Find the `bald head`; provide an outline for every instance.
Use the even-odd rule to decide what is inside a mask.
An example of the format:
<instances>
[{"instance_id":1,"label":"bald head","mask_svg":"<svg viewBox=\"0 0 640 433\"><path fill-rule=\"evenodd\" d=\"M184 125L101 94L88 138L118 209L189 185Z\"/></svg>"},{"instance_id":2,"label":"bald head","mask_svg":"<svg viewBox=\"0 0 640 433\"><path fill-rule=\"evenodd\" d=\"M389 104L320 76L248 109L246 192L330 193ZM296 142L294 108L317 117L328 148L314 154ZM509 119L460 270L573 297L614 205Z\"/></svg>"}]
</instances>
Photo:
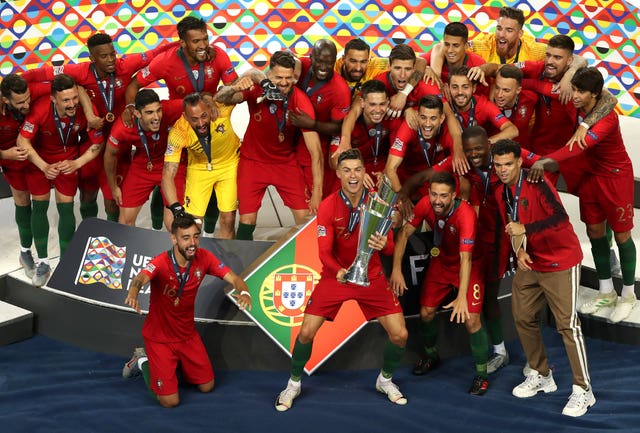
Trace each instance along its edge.
<instances>
[{"instance_id":1,"label":"bald head","mask_svg":"<svg viewBox=\"0 0 640 433\"><path fill-rule=\"evenodd\" d=\"M311 58L313 74L315 79L321 81L329 79L334 68L337 56L337 48L333 42L327 39L319 39L314 45L311 52Z\"/></svg>"}]
</instances>

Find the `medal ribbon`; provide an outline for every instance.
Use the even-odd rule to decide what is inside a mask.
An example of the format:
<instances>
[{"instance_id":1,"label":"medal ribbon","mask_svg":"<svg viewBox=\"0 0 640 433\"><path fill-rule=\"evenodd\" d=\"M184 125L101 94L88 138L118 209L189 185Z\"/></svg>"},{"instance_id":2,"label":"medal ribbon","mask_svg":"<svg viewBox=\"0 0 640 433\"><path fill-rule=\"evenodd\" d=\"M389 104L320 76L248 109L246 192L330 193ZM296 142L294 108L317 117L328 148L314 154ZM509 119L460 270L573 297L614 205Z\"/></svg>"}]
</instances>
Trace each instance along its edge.
<instances>
[{"instance_id":1,"label":"medal ribbon","mask_svg":"<svg viewBox=\"0 0 640 433\"><path fill-rule=\"evenodd\" d=\"M204 63L199 63L199 69L197 82L193 75L193 71L186 58L181 47L177 51L177 53L180 58L195 92L202 92L204 88Z\"/></svg>"},{"instance_id":2,"label":"medal ribbon","mask_svg":"<svg viewBox=\"0 0 640 433\"><path fill-rule=\"evenodd\" d=\"M344 203L348 208L350 212L349 220L347 228L348 232L352 233L360 220L360 208L363 204L367 195L367 191L368 190L364 189L361 197L358 204L355 208L352 206L351 201L347 198L342 189L339 192L339 194Z\"/></svg>"},{"instance_id":3,"label":"medal ribbon","mask_svg":"<svg viewBox=\"0 0 640 433\"><path fill-rule=\"evenodd\" d=\"M305 89L305 93L310 97L317 91L325 85L331 78L333 74L332 72L325 80L318 80L310 89L309 84L313 75L312 69L310 68L303 82L302 89Z\"/></svg>"},{"instance_id":4,"label":"medal ribbon","mask_svg":"<svg viewBox=\"0 0 640 433\"><path fill-rule=\"evenodd\" d=\"M469 120L466 126L464 126L464 120L461 114L460 114L451 102L452 110L457 119L458 120L462 130L468 127L476 125L475 118L475 110L476 102L474 96L471 99L471 106L469 112Z\"/></svg>"},{"instance_id":5,"label":"medal ribbon","mask_svg":"<svg viewBox=\"0 0 640 433\"><path fill-rule=\"evenodd\" d=\"M278 130L280 134L283 134L284 129L286 124L286 120L288 107L288 96L285 96L285 98L283 102L283 114L282 118L278 118L278 114L277 113L278 109L277 104L275 104L276 108L273 114L275 118Z\"/></svg>"},{"instance_id":6,"label":"medal ribbon","mask_svg":"<svg viewBox=\"0 0 640 433\"><path fill-rule=\"evenodd\" d=\"M146 135L139 122L139 119L136 119L136 123L139 135L140 140L142 144L148 159L148 164L152 164L152 159L150 153L148 142Z\"/></svg>"},{"instance_id":7,"label":"medal ribbon","mask_svg":"<svg viewBox=\"0 0 640 433\"><path fill-rule=\"evenodd\" d=\"M519 102L519 95L518 95L512 108L508 109L506 108L500 111L509 119L511 119L512 115L517 111L517 107Z\"/></svg>"},{"instance_id":8,"label":"medal ribbon","mask_svg":"<svg viewBox=\"0 0 640 433\"><path fill-rule=\"evenodd\" d=\"M479 168L476 168L476 171L483 183L484 187L483 204L485 203L488 195L490 183L491 171L492 171L493 159L492 155L490 155L490 161L488 169L485 175L485 172Z\"/></svg>"},{"instance_id":9,"label":"medal ribbon","mask_svg":"<svg viewBox=\"0 0 640 433\"><path fill-rule=\"evenodd\" d=\"M505 184L503 192L503 197L506 205L506 209L508 214L513 222L519 222L518 215L518 207L522 184L523 175L523 171L521 168L519 178L517 183L514 197L512 197L511 192L510 186Z\"/></svg>"},{"instance_id":10,"label":"medal ribbon","mask_svg":"<svg viewBox=\"0 0 640 433\"><path fill-rule=\"evenodd\" d=\"M91 64L90 68L96 81L98 89L106 106L107 112L113 112L114 100L115 77L114 74L108 74L109 76L108 89L104 86L93 64Z\"/></svg>"},{"instance_id":11,"label":"medal ribbon","mask_svg":"<svg viewBox=\"0 0 640 433\"><path fill-rule=\"evenodd\" d=\"M203 137L198 136L198 139L207 157L209 165L210 163L211 165L211 155L210 136L210 132L206 137L202 138Z\"/></svg>"},{"instance_id":12,"label":"medal ribbon","mask_svg":"<svg viewBox=\"0 0 640 433\"><path fill-rule=\"evenodd\" d=\"M448 220L460 204L460 199L454 199L454 202L448 214L444 219L438 219L437 217L433 229L433 242L435 247L439 247L442 241L444 231L444 227L445 227ZM442 222L441 226L440 226L439 222Z\"/></svg>"},{"instance_id":13,"label":"medal ribbon","mask_svg":"<svg viewBox=\"0 0 640 433\"><path fill-rule=\"evenodd\" d=\"M418 130L418 136L421 147L427 163L427 166L430 167L433 165L432 160L435 160L435 155L437 151L438 143L438 139L440 135L440 130L437 134L435 143L433 145L429 142L423 138L420 127ZM428 151L431 150L431 152Z\"/></svg>"},{"instance_id":14,"label":"medal ribbon","mask_svg":"<svg viewBox=\"0 0 640 433\"><path fill-rule=\"evenodd\" d=\"M179 289L176 298L179 299L189 278L189 274L192 261L190 260L187 265L185 272L183 273L180 272L179 267L174 255L173 249L168 250L168 254L171 260L176 277L179 283Z\"/></svg>"},{"instance_id":15,"label":"medal ribbon","mask_svg":"<svg viewBox=\"0 0 640 433\"><path fill-rule=\"evenodd\" d=\"M69 139L72 128L75 122L75 115L70 118L68 128L65 135L64 130L62 123L58 114L54 103L52 101L52 108L57 131L60 139L62 143L65 150L66 151L67 144Z\"/></svg>"}]
</instances>

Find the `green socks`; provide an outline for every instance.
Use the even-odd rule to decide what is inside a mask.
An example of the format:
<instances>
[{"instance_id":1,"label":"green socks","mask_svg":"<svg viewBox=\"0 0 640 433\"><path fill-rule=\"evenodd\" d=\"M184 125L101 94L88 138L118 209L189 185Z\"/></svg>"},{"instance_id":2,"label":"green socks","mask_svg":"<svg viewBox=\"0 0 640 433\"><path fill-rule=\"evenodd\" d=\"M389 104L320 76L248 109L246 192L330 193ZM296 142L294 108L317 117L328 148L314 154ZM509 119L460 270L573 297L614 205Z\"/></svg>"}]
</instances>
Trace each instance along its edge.
<instances>
[{"instance_id":1,"label":"green socks","mask_svg":"<svg viewBox=\"0 0 640 433\"><path fill-rule=\"evenodd\" d=\"M605 236L597 239L590 239L592 253L596 270L597 276L599 280L607 280L611 278L610 259L610 251L609 242Z\"/></svg>"},{"instance_id":2,"label":"green socks","mask_svg":"<svg viewBox=\"0 0 640 433\"><path fill-rule=\"evenodd\" d=\"M21 247L26 248L31 248L33 237L31 225L31 220L32 208L30 204L26 206L21 206L15 205L15 220L17 224L19 234L20 242Z\"/></svg>"},{"instance_id":3,"label":"green socks","mask_svg":"<svg viewBox=\"0 0 640 433\"><path fill-rule=\"evenodd\" d=\"M139 367L141 371L146 385L150 395L151 395L154 400L158 400L158 396L152 391L150 383L150 372L148 363L148 359L142 362L142 363Z\"/></svg>"},{"instance_id":4,"label":"green socks","mask_svg":"<svg viewBox=\"0 0 640 433\"><path fill-rule=\"evenodd\" d=\"M31 230L33 235L33 239L38 257L40 259L48 257L49 220L48 219L47 212L49 205L49 201L32 200L31 225Z\"/></svg>"},{"instance_id":5,"label":"green socks","mask_svg":"<svg viewBox=\"0 0 640 433\"><path fill-rule=\"evenodd\" d=\"M502 328L501 319L485 319L486 329L491 342L493 345L497 345L505 340L504 339L503 332Z\"/></svg>"},{"instance_id":6,"label":"green socks","mask_svg":"<svg viewBox=\"0 0 640 433\"><path fill-rule=\"evenodd\" d=\"M470 340L471 352L476 365L476 374L481 377L485 378L488 376L487 371L487 363L489 354L488 347L488 341L487 334L483 327L478 330L474 334L470 334Z\"/></svg>"},{"instance_id":7,"label":"green socks","mask_svg":"<svg viewBox=\"0 0 640 433\"><path fill-rule=\"evenodd\" d=\"M303 372L304 366L310 358L312 350L312 342L305 344L301 343L297 338L292 355L290 375L292 380L299 382L301 379Z\"/></svg>"},{"instance_id":8,"label":"green socks","mask_svg":"<svg viewBox=\"0 0 640 433\"><path fill-rule=\"evenodd\" d=\"M76 228L76 222L74 212L74 202L68 203L56 203L59 215L58 230L60 250L60 255L62 256L66 250L67 247L72 238Z\"/></svg>"},{"instance_id":9,"label":"green socks","mask_svg":"<svg viewBox=\"0 0 640 433\"><path fill-rule=\"evenodd\" d=\"M216 195L213 189L205 214L203 224L203 228L206 233L210 234L214 233L216 224L219 216L218 204Z\"/></svg>"},{"instance_id":10,"label":"green socks","mask_svg":"<svg viewBox=\"0 0 640 433\"><path fill-rule=\"evenodd\" d=\"M619 254L620 258L620 262L624 285L631 286L635 284L636 256L636 248L632 238L630 238L623 243L618 245Z\"/></svg>"},{"instance_id":11,"label":"green socks","mask_svg":"<svg viewBox=\"0 0 640 433\"><path fill-rule=\"evenodd\" d=\"M437 358L438 356L436 345L437 339L437 328L434 321L426 322L421 320L420 325L419 332L427 357L433 358Z\"/></svg>"},{"instance_id":12,"label":"green socks","mask_svg":"<svg viewBox=\"0 0 640 433\"><path fill-rule=\"evenodd\" d=\"M150 206L152 226L153 230L160 230L163 228L164 206L160 189L157 185L153 190L151 197Z\"/></svg>"},{"instance_id":13,"label":"green socks","mask_svg":"<svg viewBox=\"0 0 640 433\"><path fill-rule=\"evenodd\" d=\"M80 202L80 213L82 220L84 220L90 217L97 217L98 213L98 205L96 200L88 202Z\"/></svg>"},{"instance_id":14,"label":"green socks","mask_svg":"<svg viewBox=\"0 0 640 433\"><path fill-rule=\"evenodd\" d=\"M238 230L237 232L236 239L241 240L253 240L253 233L255 229L256 225L254 224L245 224L241 222L240 222L238 226Z\"/></svg>"},{"instance_id":15,"label":"green socks","mask_svg":"<svg viewBox=\"0 0 640 433\"><path fill-rule=\"evenodd\" d=\"M393 373L400 362L403 356L405 351L405 347L401 347L394 344L390 341L388 339L385 345L383 357L383 361L382 374L384 378L391 378Z\"/></svg>"}]
</instances>

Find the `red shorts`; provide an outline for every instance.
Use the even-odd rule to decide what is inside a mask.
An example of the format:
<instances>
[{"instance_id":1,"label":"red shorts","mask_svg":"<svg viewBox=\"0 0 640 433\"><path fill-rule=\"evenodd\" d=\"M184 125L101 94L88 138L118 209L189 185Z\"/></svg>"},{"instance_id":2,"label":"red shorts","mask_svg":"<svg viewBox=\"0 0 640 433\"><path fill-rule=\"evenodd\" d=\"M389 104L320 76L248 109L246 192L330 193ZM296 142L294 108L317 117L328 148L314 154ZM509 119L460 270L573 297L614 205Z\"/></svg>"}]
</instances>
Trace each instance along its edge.
<instances>
[{"instance_id":1,"label":"red shorts","mask_svg":"<svg viewBox=\"0 0 640 433\"><path fill-rule=\"evenodd\" d=\"M27 169L26 176L28 189L32 195L39 196L49 194L52 186L60 193L66 196L74 197L77 191L78 185L78 172L69 175L63 174L59 174L55 179L51 180L47 179L44 173L34 165L32 165Z\"/></svg>"},{"instance_id":2,"label":"red shorts","mask_svg":"<svg viewBox=\"0 0 640 433\"><path fill-rule=\"evenodd\" d=\"M309 208L306 199L304 177L301 167L295 162L291 164L271 164L245 159L241 157L238 166L238 188L239 214L248 214L257 212L260 208L265 191L268 186L273 185L286 206L293 210L303 210Z\"/></svg>"},{"instance_id":3,"label":"red shorts","mask_svg":"<svg viewBox=\"0 0 640 433\"><path fill-rule=\"evenodd\" d=\"M127 208L133 208L141 206L147 201L154 187L161 185L163 167L163 163L160 162L153 165L152 171L147 170L146 164L132 163L121 185L122 195L122 207ZM183 203L184 195L186 176L186 167L181 163L174 179L178 198L178 202ZM165 206L169 204L163 196L163 201Z\"/></svg>"},{"instance_id":4,"label":"red shorts","mask_svg":"<svg viewBox=\"0 0 640 433\"><path fill-rule=\"evenodd\" d=\"M324 169L323 180L323 193L322 197L325 198L332 193L340 189L341 187L340 180L336 175L336 171L330 169L327 164ZM310 200L313 187L313 179L311 166L302 165L302 167L305 183L305 197Z\"/></svg>"},{"instance_id":5,"label":"red shorts","mask_svg":"<svg viewBox=\"0 0 640 433\"><path fill-rule=\"evenodd\" d=\"M100 188L100 178L104 171L104 167L102 153L91 161L83 166L79 171L79 175L78 188L84 191L98 191Z\"/></svg>"},{"instance_id":6,"label":"red shorts","mask_svg":"<svg viewBox=\"0 0 640 433\"><path fill-rule=\"evenodd\" d=\"M370 320L374 318L402 312L402 308L397 298L391 289L384 275L370 280L370 287L364 287L347 283L339 283L334 279L322 278L314 290L308 302L305 313L327 318L329 320L333 320L344 302L353 299L358 303L366 319Z\"/></svg>"},{"instance_id":7,"label":"red shorts","mask_svg":"<svg viewBox=\"0 0 640 433\"><path fill-rule=\"evenodd\" d=\"M208 383L214 379L214 374L211 363L206 350L199 335L195 335L189 339L180 342L170 343L161 343L145 339L145 347L149 362L151 390L157 395L170 395L178 392L178 382L176 374L178 363L180 363L183 375L187 382L198 385Z\"/></svg>"},{"instance_id":8,"label":"red shorts","mask_svg":"<svg viewBox=\"0 0 640 433\"><path fill-rule=\"evenodd\" d=\"M585 176L579 190L579 201L581 220L586 224L597 224L606 220L613 231L617 233L629 231L633 228L634 202L634 183L633 174L629 171L614 177L594 176Z\"/></svg>"},{"instance_id":9,"label":"red shorts","mask_svg":"<svg viewBox=\"0 0 640 433\"><path fill-rule=\"evenodd\" d=\"M22 168L18 168L3 166L2 171L7 182L12 188L18 191L29 191L27 180L27 163Z\"/></svg>"},{"instance_id":10,"label":"red shorts","mask_svg":"<svg viewBox=\"0 0 640 433\"><path fill-rule=\"evenodd\" d=\"M585 153L583 152L575 157L569 158L571 159L559 163L559 172L562 176L566 185L567 190L570 194L577 195L584 177L591 177L587 172L590 166ZM556 185L558 178L558 173L545 173L545 177L553 182L554 187Z\"/></svg>"},{"instance_id":11,"label":"red shorts","mask_svg":"<svg viewBox=\"0 0 640 433\"><path fill-rule=\"evenodd\" d=\"M459 270L456 268L450 268L443 266L442 261L432 257L425 278L420 300L421 306L430 307L437 307L441 306L446 297L459 286ZM481 313L484 296L484 283L482 265L481 261L474 261L472 265L470 279L467 294L468 313Z\"/></svg>"}]
</instances>

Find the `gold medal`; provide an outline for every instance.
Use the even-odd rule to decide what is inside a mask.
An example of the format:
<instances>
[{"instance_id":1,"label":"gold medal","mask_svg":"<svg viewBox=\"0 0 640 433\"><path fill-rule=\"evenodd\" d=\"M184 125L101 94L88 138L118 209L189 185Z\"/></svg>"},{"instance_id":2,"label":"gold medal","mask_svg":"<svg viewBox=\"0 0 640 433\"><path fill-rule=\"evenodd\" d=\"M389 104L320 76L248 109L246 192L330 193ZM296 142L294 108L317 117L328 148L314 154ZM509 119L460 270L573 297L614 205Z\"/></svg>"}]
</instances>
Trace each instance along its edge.
<instances>
[{"instance_id":1,"label":"gold medal","mask_svg":"<svg viewBox=\"0 0 640 433\"><path fill-rule=\"evenodd\" d=\"M434 246L435 247L432 247L430 251L430 255L433 257L435 257L439 256L440 252L439 248Z\"/></svg>"},{"instance_id":2,"label":"gold medal","mask_svg":"<svg viewBox=\"0 0 640 433\"><path fill-rule=\"evenodd\" d=\"M212 171L213 169L212 164L213 163L209 162L207 164L207 169L208 171Z\"/></svg>"},{"instance_id":3,"label":"gold medal","mask_svg":"<svg viewBox=\"0 0 640 433\"><path fill-rule=\"evenodd\" d=\"M179 297L176 297L174 301L174 305L176 308L179 304Z\"/></svg>"},{"instance_id":4,"label":"gold medal","mask_svg":"<svg viewBox=\"0 0 640 433\"><path fill-rule=\"evenodd\" d=\"M115 120L115 116L112 112L108 112L105 116L105 120L110 123L111 123Z\"/></svg>"},{"instance_id":5,"label":"gold medal","mask_svg":"<svg viewBox=\"0 0 640 433\"><path fill-rule=\"evenodd\" d=\"M279 133L278 138L279 142L282 143L284 141L285 137L283 133Z\"/></svg>"},{"instance_id":6,"label":"gold medal","mask_svg":"<svg viewBox=\"0 0 640 433\"><path fill-rule=\"evenodd\" d=\"M146 166L148 171L151 172L153 169L153 165L151 161L149 161Z\"/></svg>"}]
</instances>

